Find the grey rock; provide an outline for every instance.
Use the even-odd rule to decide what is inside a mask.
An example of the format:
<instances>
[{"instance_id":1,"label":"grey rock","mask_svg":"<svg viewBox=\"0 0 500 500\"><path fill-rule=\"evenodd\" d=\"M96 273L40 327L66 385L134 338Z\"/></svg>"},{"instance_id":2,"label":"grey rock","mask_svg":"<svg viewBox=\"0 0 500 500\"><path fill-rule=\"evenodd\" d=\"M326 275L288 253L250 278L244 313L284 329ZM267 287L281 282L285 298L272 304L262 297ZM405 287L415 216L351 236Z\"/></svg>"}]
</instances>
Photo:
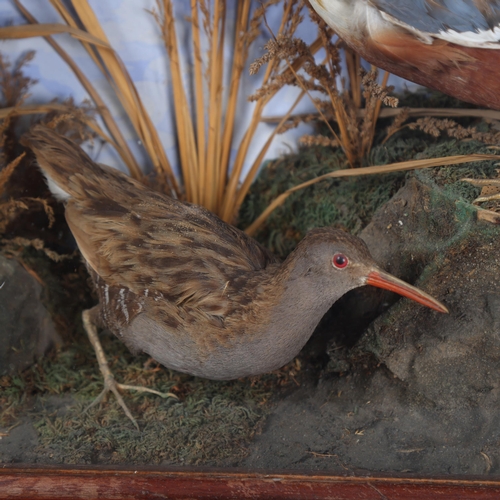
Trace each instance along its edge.
<instances>
[{"instance_id":1,"label":"grey rock","mask_svg":"<svg viewBox=\"0 0 500 500\"><path fill-rule=\"evenodd\" d=\"M11 374L24 369L31 365L37 357L42 356L52 344L60 342L59 337L55 330L54 325L47 311L40 300L42 289L41 285L14 259L9 259L0 254L0 375Z\"/></svg>"},{"instance_id":2,"label":"grey rock","mask_svg":"<svg viewBox=\"0 0 500 500\"><path fill-rule=\"evenodd\" d=\"M407 384L408 390L448 408L479 405L497 408L500 373L500 250L499 240L500 230L488 223L477 222L473 219L458 225L454 207L449 207L438 231L428 234L420 223L423 218L433 219L433 208L440 203L431 189L413 180L380 212L365 232L365 240L380 242L374 250L380 259L401 270L398 274L412 274L412 265L404 255L410 256L420 274L416 284L444 302L450 310L449 315L439 315L404 300L372 324L358 346L357 351L369 351L396 376ZM405 228L397 224L410 204L409 213L417 213L418 225L408 220Z\"/></svg>"}]
</instances>

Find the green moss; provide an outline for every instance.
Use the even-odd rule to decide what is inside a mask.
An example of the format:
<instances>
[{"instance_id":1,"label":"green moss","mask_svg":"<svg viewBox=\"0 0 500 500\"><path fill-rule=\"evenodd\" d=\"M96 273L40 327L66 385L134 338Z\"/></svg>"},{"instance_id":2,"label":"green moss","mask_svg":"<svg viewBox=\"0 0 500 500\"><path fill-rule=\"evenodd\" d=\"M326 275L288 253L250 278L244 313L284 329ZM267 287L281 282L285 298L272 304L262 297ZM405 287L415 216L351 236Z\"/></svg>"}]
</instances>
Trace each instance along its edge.
<instances>
[{"instance_id":1,"label":"green moss","mask_svg":"<svg viewBox=\"0 0 500 500\"><path fill-rule=\"evenodd\" d=\"M258 235L258 239L269 248L282 257L286 256L311 228L333 225L347 230L356 234L369 222L376 208L385 202L403 185L406 176L403 172L378 176L371 176L340 179L329 179L313 185L290 196L283 205L273 212ZM250 224L266 207L279 194L291 187L326 173L347 167L342 152L333 152L327 148L301 148L298 154L289 156L266 165L247 197L240 213L240 226L244 227Z\"/></svg>"},{"instance_id":2,"label":"green moss","mask_svg":"<svg viewBox=\"0 0 500 500\"><path fill-rule=\"evenodd\" d=\"M103 385L92 348L83 335L74 343L40 361L33 367L19 375L3 378L3 400L7 408L14 404L19 409L29 407L32 420L39 435L39 444L35 452L37 456L55 463L153 463L216 464L226 459L240 458L246 454L246 445L259 429L270 408L271 396L291 380L288 376L289 367L269 375L226 382L210 381L173 372L149 361L146 356L132 356L118 339L103 335L103 346L108 355L110 366L117 380L124 383L150 387L162 391L175 393L180 399L166 398L126 391L123 397L141 428L138 432L125 415L113 396L87 412L83 411L101 391ZM9 425L9 412L4 412L3 426Z\"/></svg>"},{"instance_id":3,"label":"green moss","mask_svg":"<svg viewBox=\"0 0 500 500\"><path fill-rule=\"evenodd\" d=\"M475 187L468 183L460 180L464 178L471 178L480 179L491 178L496 175L496 167L494 162L490 161L485 161L481 162L474 162L466 164L444 168L436 168L420 170L415 172L415 176L424 183L431 185L433 184L442 189L449 197L462 198L470 203L480 194L480 188ZM476 141L464 141L448 140L428 146L416 159L422 159L442 156L476 154L492 154L492 149Z\"/></svg>"},{"instance_id":4,"label":"green moss","mask_svg":"<svg viewBox=\"0 0 500 500\"><path fill-rule=\"evenodd\" d=\"M480 189L460 179L467 177L479 179L496 177L496 167L492 160L467 164L380 175L364 176L341 179L328 179L292 194L283 205L274 211L256 236L258 240L280 256L285 257L308 231L315 227L331 225L342 228L357 235L371 220L376 210L391 198L408 179L413 176L436 191L432 205L433 217L427 217L427 224L441 227L442 217L449 218L450 204L455 206L455 227L470 221L476 209L470 203L479 195ZM304 147L296 153L266 164L246 199L240 213L240 227L246 227L280 194L297 184L341 168L347 168L347 163L341 151L318 147ZM374 146L364 165L379 165L415 159L437 158L442 156L475 154L491 154L491 148L477 141L459 141L445 137L435 138L423 133L405 128L384 144Z\"/></svg>"}]
</instances>

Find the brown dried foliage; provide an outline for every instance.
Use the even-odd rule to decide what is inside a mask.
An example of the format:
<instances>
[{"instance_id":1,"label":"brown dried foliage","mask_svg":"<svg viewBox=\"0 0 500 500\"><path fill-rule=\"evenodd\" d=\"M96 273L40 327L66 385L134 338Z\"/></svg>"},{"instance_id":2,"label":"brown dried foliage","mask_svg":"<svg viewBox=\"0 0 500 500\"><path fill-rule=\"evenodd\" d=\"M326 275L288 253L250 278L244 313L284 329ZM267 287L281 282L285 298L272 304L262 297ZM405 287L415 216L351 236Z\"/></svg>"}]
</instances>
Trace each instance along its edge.
<instances>
[{"instance_id":1,"label":"brown dried foliage","mask_svg":"<svg viewBox=\"0 0 500 500\"><path fill-rule=\"evenodd\" d=\"M280 0L267 0L252 11L250 0L238 1L234 34L235 55L229 69L222 56L226 21L226 0L190 0L194 67L193 102L189 102L178 67L179 52L173 12L174 0L157 0L156 17L167 49L176 93L176 119L184 188L178 185L154 127L141 101L139 94L118 55L111 47L105 33L87 0L73 2L74 10L70 10L62 0L48 0L66 24L40 24L18 0L13 0L29 24L16 27L16 33L0 27L0 38L44 36L46 40L71 68L91 97L105 124L105 130L89 117L88 108L80 112L71 101L65 104L23 105L19 97L30 84L18 70L22 64L4 78L7 83L6 101L11 104L0 110L0 126L10 130L9 122L15 116L51 112L46 120L60 131L71 129L74 139L81 140L86 137L85 125L105 141L113 145L133 176L146 181L119 128L99 94L77 65L53 38L52 34L67 33L79 40L110 83L151 159L163 188L169 193L207 206L228 222L233 220L259 169L265 154L276 134L316 118L312 114L294 118L291 113L304 95L314 92L324 97L312 99L321 117L330 129L331 137L304 137L304 143L326 144L344 149L350 166L358 166L371 147L382 103L395 106L395 101L388 96L387 72L379 85L375 70L362 75L359 56L332 40L334 33L309 6L309 16L318 26L318 37L309 46L293 35L304 16L305 0L282 0L283 14L281 25L266 47L268 51L251 66L252 72L264 70L263 86L250 98L256 101L250 124L237 150L236 158L229 164L239 86L250 48L265 23L265 10ZM282 118L251 166L246 178L240 183L243 166L257 128L263 118L264 107L284 85L297 85L302 91ZM403 110L396 118L388 133L393 133L402 127L408 113ZM344 81L339 79L342 50L348 69L348 78ZM2 159L3 165L10 164L0 180L4 185L16 165ZM0 128L0 154L7 150L9 139ZM225 84L224 71L230 71L230 88L226 97L221 95ZM206 53L201 53L200 32L205 32L209 41ZM324 61L319 65L313 55L322 48L326 51ZM11 88L10 81L16 81L16 88ZM333 120L337 123L336 127L329 124ZM464 133L455 128L455 134ZM32 55L26 55L26 63Z\"/></svg>"},{"instance_id":2,"label":"brown dried foliage","mask_svg":"<svg viewBox=\"0 0 500 500\"><path fill-rule=\"evenodd\" d=\"M407 125L410 130L420 130L434 137L439 137L444 133L448 136L460 140L476 140L488 144L498 144L500 141L500 132L483 132L479 131L474 127L463 127L455 121L450 119L439 119L432 117L425 117L417 120L413 123Z\"/></svg>"},{"instance_id":3,"label":"brown dried foliage","mask_svg":"<svg viewBox=\"0 0 500 500\"><path fill-rule=\"evenodd\" d=\"M272 95L272 90L259 101L253 109L250 124L232 161L234 123L238 117L236 108L240 86L250 47L261 32L266 10L281 0L266 0L257 5L250 0L241 0L235 4L234 38L229 40L227 27L233 20L227 19L226 0L190 0L191 37L193 49L193 76L192 93L187 90L180 68L180 42L176 33L175 10L178 4L172 0L157 0L153 14L161 30L162 37L167 50L171 75L178 148L183 186L179 186L155 128L150 119L136 88L118 54L113 50L101 25L87 0L72 3L72 10L61 0L47 0L64 20L64 24L40 24L19 0L12 0L30 24L16 27L16 32L0 28L0 38L43 36L74 72L91 97L105 124L104 130L96 123L88 120L87 125L101 138L114 146L133 177L146 181L121 132L99 94L76 64L51 35L65 32L80 41L92 59L109 82L150 158L157 174L157 180L165 191L181 199L204 205L228 222L233 220L277 131L273 132L253 163L246 178L240 182L244 164L251 150L251 143L262 117L263 110ZM295 7L297 0L283 0L283 20L278 30L278 35L293 33L303 18ZM228 44L234 45L233 61L227 62L224 46ZM266 86L273 69L274 63L270 63L263 81ZM201 37L206 34L206 47L201 45Z\"/></svg>"},{"instance_id":4,"label":"brown dried foliage","mask_svg":"<svg viewBox=\"0 0 500 500\"><path fill-rule=\"evenodd\" d=\"M345 153L351 167L359 166L363 158L369 151L373 142L375 127L382 103L393 107L397 106L397 99L389 96L390 88L386 87L387 73L384 77L382 84L377 83L377 71L374 67L368 74L361 69L359 57L348 49L341 47L339 43L331 41L334 33L316 13L308 6L309 16L317 26L318 40L326 55L323 63L318 63L313 55L317 49L307 45L303 40L294 36L297 23L291 24L289 29L272 38L266 45L266 53L255 61L251 67L251 72L256 73L264 64L275 63L275 69L268 82L250 96L250 100L258 100L275 93L286 85L297 86L310 96L312 91L324 95L323 99L311 98L319 114L330 130L332 137L328 141L324 137L313 140L309 135L301 141L307 144L327 144L333 147L341 147ZM340 88L338 82L341 72L341 51L344 51L348 72L348 82L343 81ZM294 118L281 127L281 132L299 124L302 118L309 122L311 116ZM293 18L299 19L305 2L294 2ZM338 129L334 129L330 124L332 120L336 121ZM358 113L364 104L364 114Z\"/></svg>"},{"instance_id":5,"label":"brown dried foliage","mask_svg":"<svg viewBox=\"0 0 500 500\"><path fill-rule=\"evenodd\" d=\"M26 155L25 151L18 155L18 149L17 137L14 131L19 115L23 114L22 110L29 95L29 89L37 82L24 74L23 69L34 57L34 52L27 52L13 64L0 53L0 234L5 232L8 225L23 211L44 209L49 221L49 228L54 222L54 213L52 208L45 199L34 197L13 198L9 189L9 181L16 168L22 163ZM70 99L63 103L57 103L57 107L47 113L43 117L43 122L52 128L56 128L60 133L64 133L76 141L82 142L90 137L89 131L84 125L93 111L88 103L78 106ZM4 249L6 243L3 239Z\"/></svg>"},{"instance_id":6,"label":"brown dried foliage","mask_svg":"<svg viewBox=\"0 0 500 500\"><path fill-rule=\"evenodd\" d=\"M7 187L10 177L25 155L25 153L10 159L13 149L13 127L15 123L15 113L9 113L0 123L0 233L4 232L7 225L19 210L28 208L27 204L21 200L14 200L8 199ZM23 75L22 67L33 58L33 52L28 52L13 65L0 54L0 107L3 108L20 106L24 101L30 87L34 82Z\"/></svg>"}]
</instances>

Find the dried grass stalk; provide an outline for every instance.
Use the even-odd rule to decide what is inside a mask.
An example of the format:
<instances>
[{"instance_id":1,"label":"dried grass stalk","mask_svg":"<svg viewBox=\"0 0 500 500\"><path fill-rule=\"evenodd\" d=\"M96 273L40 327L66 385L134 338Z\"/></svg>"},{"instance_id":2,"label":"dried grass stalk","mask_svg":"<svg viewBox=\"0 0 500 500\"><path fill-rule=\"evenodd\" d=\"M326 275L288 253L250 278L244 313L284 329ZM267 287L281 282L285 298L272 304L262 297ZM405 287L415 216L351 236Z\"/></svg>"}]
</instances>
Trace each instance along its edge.
<instances>
[{"instance_id":1,"label":"dried grass stalk","mask_svg":"<svg viewBox=\"0 0 500 500\"><path fill-rule=\"evenodd\" d=\"M6 167L0 170L0 198L2 197L5 191L6 187L8 181L15 169L26 155L26 153L23 153L9 163Z\"/></svg>"},{"instance_id":2,"label":"dried grass stalk","mask_svg":"<svg viewBox=\"0 0 500 500\"><path fill-rule=\"evenodd\" d=\"M55 23L57 24L47 24L25 25L0 27L0 39L20 39L36 37L43 37L57 34L66 33L81 41L87 42L104 49L109 50L111 49L109 43L84 31L77 28Z\"/></svg>"},{"instance_id":3,"label":"dried grass stalk","mask_svg":"<svg viewBox=\"0 0 500 500\"><path fill-rule=\"evenodd\" d=\"M105 134L95 122L86 121L86 124L90 127L103 139L111 144L116 150L132 176L137 179L141 179L143 174L124 138L120 130L107 107L97 91L77 65L54 39L50 36L46 36L45 39L68 65L74 73L94 102L110 135ZM56 8L70 26L76 27L76 24L72 17L67 15L67 10L60 2L60 0L51 0L52 5ZM38 22L20 2L19 0L14 0L17 7L26 19L32 24L38 24ZM106 74L99 60L91 49L89 45L84 43L87 50L93 57L94 61L101 71ZM27 109L25 114L30 114Z\"/></svg>"},{"instance_id":4,"label":"dried grass stalk","mask_svg":"<svg viewBox=\"0 0 500 500\"><path fill-rule=\"evenodd\" d=\"M92 50L96 50L112 80L115 91L119 99L134 127L152 162L156 172L165 179L170 190L176 195L180 195L180 190L172 170L171 165L165 153L158 134L127 71L123 63L116 52L102 49L99 45L93 45ZM105 33L87 0L72 1L73 7L86 30L92 35L108 44L109 42Z\"/></svg>"},{"instance_id":5,"label":"dried grass stalk","mask_svg":"<svg viewBox=\"0 0 500 500\"><path fill-rule=\"evenodd\" d=\"M419 118L428 116L450 118L457 117L472 117L481 118L485 120L495 120L500 121L500 111L489 109L444 108L406 108L397 109L381 108L379 118L397 118L403 111L408 114L408 118ZM290 116L289 121L294 121L297 123L314 121L318 119L319 115L316 111L316 113L294 114ZM282 116L278 116L268 115L261 120L266 123L277 123L282 120ZM358 109L357 114L358 118L362 118L365 113L365 109Z\"/></svg>"},{"instance_id":6,"label":"dried grass stalk","mask_svg":"<svg viewBox=\"0 0 500 500\"><path fill-rule=\"evenodd\" d=\"M237 103L250 46L258 36L266 9L279 0L268 0L252 11L252 0L243 0L237 3L234 33L234 58L229 64L224 61L223 48L227 42L226 19L226 2L222 0L214 1L212 13L205 0L190 0L194 69L193 103L188 97L180 69L180 57L174 18L174 3L170 0L158 0L155 18L160 26L169 57L173 91L175 98L175 115L182 172L188 198L207 207L229 223L233 220L257 172L277 130L269 138L259 153L244 181L240 184L241 175L252 141L266 105L279 88L270 92L257 101L252 114L249 126L237 148L235 160L230 164L235 123L237 119ZM300 19L293 6L297 2L288 0L284 4L284 14L279 30L283 32L295 28ZM205 60L201 48L201 34L203 30L208 40ZM264 85L271 79L275 67L272 63L267 68L264 77ZM223 88L228 81L228 89Z\"/></svg>"},{"instance_id":7,"label":"dried grass stalk","mask_svg":"<svg viewBox=\"0 0 500 500\"><path fill-rule=\"evenodd\" d=\"M472 154L470 155L458 155L446 157L430 159L416 160L394 163L381 166L374 166L352 169L343 169L328 173L300 184L289 189L277 197L245 231L249 235L253 236L270 214L277 208L282 205L287 198L293 193L323 180L331 178L349 177L361 175L370 175L434 167L456 165L472 162L499 159L498 155L478 154Z\"/></svg>"}]
</instances>

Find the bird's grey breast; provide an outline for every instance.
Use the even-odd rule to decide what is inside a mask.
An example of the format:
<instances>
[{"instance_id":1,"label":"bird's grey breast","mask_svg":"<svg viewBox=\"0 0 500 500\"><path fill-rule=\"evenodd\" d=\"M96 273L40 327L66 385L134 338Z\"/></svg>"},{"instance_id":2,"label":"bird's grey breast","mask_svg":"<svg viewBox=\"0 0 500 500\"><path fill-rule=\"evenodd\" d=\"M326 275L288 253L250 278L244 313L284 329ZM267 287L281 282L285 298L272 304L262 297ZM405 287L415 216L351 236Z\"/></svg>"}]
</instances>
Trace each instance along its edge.
<instances>
[{"instance_id":1,"label":"bird's grey breast","mask_svg":"<svg viewBox=\"0 0 500 500\"><path fill-rule=\"evenodd\" d=\"M242 331L237 335L231 336L221 342L208 332L201 328L197 331L174 331L166 325L156 321L144 314L140 314L123 330L123 339L132 350L147 353L157 361L170 369L209 379L226 380L255 375L278 369L295 356L303 345L304 342L291 346L281 342L278 337L273 343L266 342L266 337L259 335L246 335Z\"/></svg>"}]
</instances>

